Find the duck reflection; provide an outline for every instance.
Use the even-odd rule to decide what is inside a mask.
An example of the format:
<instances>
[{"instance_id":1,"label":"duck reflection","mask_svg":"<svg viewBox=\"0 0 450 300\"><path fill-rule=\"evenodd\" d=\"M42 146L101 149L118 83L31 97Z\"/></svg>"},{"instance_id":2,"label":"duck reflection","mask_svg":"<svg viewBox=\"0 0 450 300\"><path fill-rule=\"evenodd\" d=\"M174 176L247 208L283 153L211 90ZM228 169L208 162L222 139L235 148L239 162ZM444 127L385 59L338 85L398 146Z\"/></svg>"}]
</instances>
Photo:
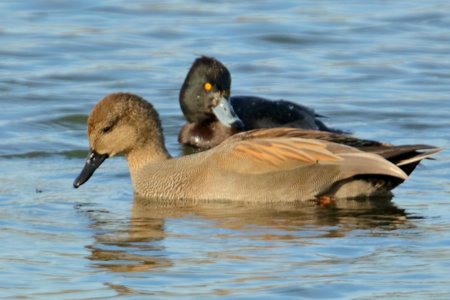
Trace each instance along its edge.
<instances>
[{"instance_id":1,"label":"duck reflection","mask_svg":"<svg viewBox=\"0 0 450 300\"><path fill-rule=\"evenodd\" d=\"M165 203L135 196L129 221L117 224L117 220L95 220L95 214L90 216L94 219L92 226L97 232L94 245L87 246L91 252L89 259L93 261L95 266L107 269L114 272L141 272L156 269L160 271L173 265L164 242L168 236L177 238L179 234L165 227L170 223L181 224L173 220L193 219L202 221L201 226L210 226L210 229L218 229L216 233L224 229L236 230L247 239L264 240L297 240L304 242L311 238L332 237L343 237L350 231L357 229L369 230L368 234L380 234L380 231L388 231L413 227L410 216L402 209L394 205L390 199L358 200L342 200L325 207L312 202L257 205L231 202L210 203L206 202ZM194 227L191 235L195 236ZM185 240L191 236L183 236Z\"/></svg>"},{"instance_id":2,"label":"duck reflection","mask_svg":"<svg viewBox=\"0 0 450 300\"><path fill-rule=\"evenodd\" d=\"M141 272L150 270L156 268L165 268L171 265L170 260L165 257L165 249L159 242L164 239L164 219L160 218L147 217L143 218L139 217L132 217L125 221L118 221L114 218L104 218L105 211L96 212L91 210L89 216L93 221L90 227L95 231L95 243L86 247L90 250L89 259L94 262L94 266L106 269L113 272Z\"/></svg>"}]
</instances>

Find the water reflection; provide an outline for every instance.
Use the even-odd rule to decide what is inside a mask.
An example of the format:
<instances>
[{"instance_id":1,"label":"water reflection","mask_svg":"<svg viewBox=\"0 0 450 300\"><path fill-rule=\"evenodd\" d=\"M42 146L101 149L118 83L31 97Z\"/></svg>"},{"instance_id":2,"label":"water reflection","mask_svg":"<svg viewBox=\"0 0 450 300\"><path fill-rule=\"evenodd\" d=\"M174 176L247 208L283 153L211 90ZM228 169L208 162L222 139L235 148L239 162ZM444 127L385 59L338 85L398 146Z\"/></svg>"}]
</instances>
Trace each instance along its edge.
<instances>
[{"instance_id":1,"label":"water reflection","mask_svg":"<svg viewBox=\"0 0 450 300\"><path fill-rule=\"evenodd\" d=\"M164 238L164 219L151 217L144 218L138 217L133 217L128 221L117 222L117 219L112 218L108 219L96 220L99 216L98 212L90 215L93 222L91 227L95 232L95 243L87 246L91 253L88 258L93 261L94 266L104 268L114 272L138 272L147 271L154 268L169 267L172 263L163 255L165 248L157 243Z\"/></svg>"},{"instance_id":2,"label":"water reflection","mask_svg":"<svg viewBox=\"0 0 450 300\"><path fill-rule=\"evenodd\" d=\"M343 200L330 207L321 207L314 203L300 203L256 205L226 202L215 203L167 203L135 197L132 208L131 219L119 221L117 219L106 217L107 213L93 210L88 214L92 221L91 226L95 233L95 243L86 247L90 250L89 258L95 267L103 268L113 272L141 272L155 270L159 271L174 266L173 257L164 242L167 237L175 237L177 241L190 240L197 234L202 235L203 227L209 230L198 238L206 238L204 247L208 247L207 240L219 238L219 243L227 243L226 239L235 238L258 241L288 241L297 240L302 244L307 243L308 239L323 238L337 238L344 237L353 230L368 230L368 234L376 235L383 231L409 228L413 226L410 222L411 217L402 209L394 205L390 199L362 200ZM167 227L167 223L173 223L177 219L179 228ZM181 228L186 220L195 220L194 224L189 223L186 227ZM220 248L215 258L233 254L220 253ZM224 230L231 230L232 233L220 234Z\"/></svg>"}]
</instances>

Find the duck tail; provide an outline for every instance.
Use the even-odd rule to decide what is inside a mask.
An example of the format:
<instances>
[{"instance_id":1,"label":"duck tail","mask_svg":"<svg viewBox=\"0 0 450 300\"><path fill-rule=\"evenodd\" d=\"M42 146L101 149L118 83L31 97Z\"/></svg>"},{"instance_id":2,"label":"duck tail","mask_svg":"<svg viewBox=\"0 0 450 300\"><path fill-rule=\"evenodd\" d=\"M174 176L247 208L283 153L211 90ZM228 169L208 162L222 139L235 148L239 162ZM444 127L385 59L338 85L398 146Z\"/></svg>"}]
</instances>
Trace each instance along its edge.
<instances>
[{"instance_id":1,"label":"duck tail","mask_svg":"<svg viewBox=\"0 0 450 300\"><path fill-rule=\"evenodd\" d=\"M404 145L402 146L398 146L387 149L378 154L382 156L396 165L403 170L406 174L410 175L414 170L419 163L424 159L432 159L431 156L443 150L443 148L437 148L432 146L426 145Z\"/></svg>"}]
</instances>

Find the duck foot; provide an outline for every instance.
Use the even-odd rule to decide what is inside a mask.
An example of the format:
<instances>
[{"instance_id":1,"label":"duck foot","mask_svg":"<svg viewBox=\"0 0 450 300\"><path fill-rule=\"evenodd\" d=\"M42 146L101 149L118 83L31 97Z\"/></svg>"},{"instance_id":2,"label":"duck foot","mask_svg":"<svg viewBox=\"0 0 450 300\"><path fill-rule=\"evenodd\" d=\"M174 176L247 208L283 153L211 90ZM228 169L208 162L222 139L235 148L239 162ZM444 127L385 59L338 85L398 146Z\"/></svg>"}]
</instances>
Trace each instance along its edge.
<instances>
[{"instance_id":1,"label":"duck foot","mask_svg":"<svg viewBox=\"0 0 450 300\"><path fill-rule=\"evenodd\" d=\"M321 196L316 199L316 201L317 205L321 207L327 208L332 207L335 205L335 201L329 196Z\"/></svg>"}]
</instances>

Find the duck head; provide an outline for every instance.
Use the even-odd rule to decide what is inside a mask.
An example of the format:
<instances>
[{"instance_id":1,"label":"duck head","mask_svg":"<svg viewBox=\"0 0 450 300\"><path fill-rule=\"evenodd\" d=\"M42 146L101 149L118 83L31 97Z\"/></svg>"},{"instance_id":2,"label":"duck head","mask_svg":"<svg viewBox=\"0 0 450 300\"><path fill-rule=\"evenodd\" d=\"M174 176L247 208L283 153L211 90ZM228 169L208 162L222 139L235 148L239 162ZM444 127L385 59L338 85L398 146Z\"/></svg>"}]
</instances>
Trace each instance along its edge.
<instances>
[{"instance_id":1,"label":"duck head","mask_svg":"<svg viewBox=\"0 0 450 300\"><path fill-rule=\"evenodd\" d=\"M210 57L203 56L196 59L190 69L181 88L179 98L181 108L188 122L193 123L199 123L210 120L218 120L225 126L241 130L244 126L243 122L239 119L230 103L231 75L227 68L217 60Z\"/></svg>"},{"instance_id":2,"label":"duck head","mask_svg":"<svg viewBox=\"0 0 450 300\"><path fill-rule=\"evenodd\" d=\"M108 95L99 102L94 108L89 116L87 131L90 148L87 160L80 174L74 181L73 186L77 188L87 181L88 181L98 167L108 158L120 154L124 154L127 158L131 172L136 166L135 161L144 162L150 157L168 156L164 143L159 117L152 105L136 95L124 93L115 93ZM142 156L135 159L137 152Z\"/></svg>"}]
</instances>

